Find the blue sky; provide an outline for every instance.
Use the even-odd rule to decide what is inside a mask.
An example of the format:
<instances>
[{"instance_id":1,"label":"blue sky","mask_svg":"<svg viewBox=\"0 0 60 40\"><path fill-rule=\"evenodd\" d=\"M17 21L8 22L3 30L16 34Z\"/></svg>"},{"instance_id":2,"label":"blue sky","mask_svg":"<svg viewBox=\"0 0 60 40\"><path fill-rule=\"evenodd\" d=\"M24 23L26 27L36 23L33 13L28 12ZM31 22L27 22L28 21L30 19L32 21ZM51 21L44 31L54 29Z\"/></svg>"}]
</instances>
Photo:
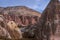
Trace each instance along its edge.
<instances>
[{"instance_id":1,"label":"blue sky","mask_svg":"<svg viewBox=\"0 0 60 40\"><path fill-rule=\"evenodd\" d=\"M33 9L38 11L41 12L45 9L47 5L50 1L51 0L0 0L0 7L4 7L13 6L26 6Z\"/></svg>"}]
</instances>

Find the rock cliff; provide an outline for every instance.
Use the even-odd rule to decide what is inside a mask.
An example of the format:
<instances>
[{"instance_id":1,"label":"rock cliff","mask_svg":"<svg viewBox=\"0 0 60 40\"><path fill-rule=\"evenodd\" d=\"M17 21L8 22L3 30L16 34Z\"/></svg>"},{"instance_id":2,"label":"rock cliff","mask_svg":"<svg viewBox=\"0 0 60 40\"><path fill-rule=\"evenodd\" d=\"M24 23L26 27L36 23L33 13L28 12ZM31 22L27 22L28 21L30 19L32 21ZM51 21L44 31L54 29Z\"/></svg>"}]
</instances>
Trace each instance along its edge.
<instances>
[{"instance_id":1,"label":"rock cliff","mask_svg":"<svg viewBox=\"0 0 60 40\"><path fill-rule=\"evenodd\" d=\"M17 39L17 40L21 38L23 38L24 35L24 38L29 38L30 36L31 38L34 37L35 34L35 32L34 32L36 30L37 23L39 22L39 19L41 17L41 13L27 7L24 6L13 6L13 7L6 7L5 9L4 7L0 7L0 25L2 29L0 29L1 30L0 32L2 33L6 33L4 34L5 36L2 35L0 36L0 39L1 37L7 38L7 39L10 38L10 39ZM7 30L7 32L4 32L4 30ZM7 33L9 33L9 35L7 35ZM3 30L3 28L5 29ZM27 32L26 30L28 30ZM23 31L20 31L23 30ZM23 35L22 32L23 32ZM27 34L29 34L27 35ZM27 29L26 29L27 28ZM3 31L2 30L3 30ZM6 35L5 34L6 34ZM6 36L7 36L7 37Z\"/></svg>"},{"instance_id":2,"label":"rock cliff","mask_svg":"<svg viewBox=\"0 0 60 40\"><path fill-rule=\"evenodd\" d=\"M41 29L38 30L42 32L38 33L42 36L39 37L43 40L60 40L60 1L58 0L50 0L50 2L44 11L41 16L40 23L39 24L41 25L39 25Z\"/></svg>"}]
</instances>

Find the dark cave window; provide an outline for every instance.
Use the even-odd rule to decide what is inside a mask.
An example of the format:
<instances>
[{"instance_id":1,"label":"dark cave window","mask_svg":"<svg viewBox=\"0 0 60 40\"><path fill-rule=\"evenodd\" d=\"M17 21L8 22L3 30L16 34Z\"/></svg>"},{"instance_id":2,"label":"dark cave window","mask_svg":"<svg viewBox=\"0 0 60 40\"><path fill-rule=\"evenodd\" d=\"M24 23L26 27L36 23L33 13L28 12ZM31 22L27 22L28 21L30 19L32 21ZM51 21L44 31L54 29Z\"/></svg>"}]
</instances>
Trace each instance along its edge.
<instances>
[{"instance_id":1,"label":"dark cave window","mask_svg":"<svg viewBox=\"0 0 60 40\"><path fill-rule=\"evenodd\" d=\"M12 21L11 24L13 24Z\"/></svg>"},{"instance_id":2,"label":"dark cave window","mask_svg":"<svg viewBox=\"0 0 60 40\"><path fill-rule=\"evenodd\" d=\"M5 27L4 23L2 22L1 21L1 26L4 27Z\"/></svg>"},{"instance_id":3,"label":"dark cave window","mask_svg":"<svg viewBox=\"0 0 60 40\"><path fill-rule=\"evenodd\" d=\"M59 24L60 26L60 22L59 20Z\"/></svg>"}]
</instances>

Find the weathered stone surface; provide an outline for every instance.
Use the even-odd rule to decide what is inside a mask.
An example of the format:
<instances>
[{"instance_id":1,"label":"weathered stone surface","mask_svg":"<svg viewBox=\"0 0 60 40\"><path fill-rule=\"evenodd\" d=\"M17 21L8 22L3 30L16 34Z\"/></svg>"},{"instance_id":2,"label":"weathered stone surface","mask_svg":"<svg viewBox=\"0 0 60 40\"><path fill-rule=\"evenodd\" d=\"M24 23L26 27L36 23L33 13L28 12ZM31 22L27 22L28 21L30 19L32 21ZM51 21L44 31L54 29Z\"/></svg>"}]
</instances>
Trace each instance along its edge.
<instances>
[{"instance_id":1,"label":"weathered stone surface","mask_svg":"<svg viewBox=\"0 0 60 40\"><path fill-rule=\"evenodd\" d=\"M39 19L41 17L41 14L39 12L35 11L36 10L31 9L24 6L8 7L7 8L3 8L3 11L0 12L2 14L0 14L0 25L1 25L1 27L5 28L8 32L11 37L12 40L14 39L15 40L16 39L16 40L19 40L19 39L23 38L23 40L25 39L25 40L30 40L30 39L32 40L35 39L36 40L36 37L33 36L37 33L35 31L37 28L34 28L37 27L37 23L39 22ZM26 39L25 39L25 37L22 36L26 36ZM28 32L25 31L28 30ZM24 31L23 29L25 29ZM23 30L23 32L21 30ZM28 28L26 29L26 28ZM27 35L27 34L29 34ZM31 37L29 38L29 37ZM7 32L6 33L7 33ZM25 34L25 35L24 35ZM8 35L7 35L8 36ZM4 36L5 37L5 36ZM31 39L32 38L32 39Z\"/></svg>"},{"instance_id":2,"label":"weathered stone surface","mask_svg":"<svg viewBox=\"0 0 60 40\"><path fill-rule=\"evenodd\" d=\"M41 29L38 30L42 32L38 33L40 34L39 37L40 38L41 37L41 40L60 40L60 30L59 32L60 28L60 2L57 0L51 0L47 7L44 11L41 17L40 22L39 24L41 25L39 25ZM40 35L41 35L42 36L40 36Z\"/></svg>"}]
</instances>

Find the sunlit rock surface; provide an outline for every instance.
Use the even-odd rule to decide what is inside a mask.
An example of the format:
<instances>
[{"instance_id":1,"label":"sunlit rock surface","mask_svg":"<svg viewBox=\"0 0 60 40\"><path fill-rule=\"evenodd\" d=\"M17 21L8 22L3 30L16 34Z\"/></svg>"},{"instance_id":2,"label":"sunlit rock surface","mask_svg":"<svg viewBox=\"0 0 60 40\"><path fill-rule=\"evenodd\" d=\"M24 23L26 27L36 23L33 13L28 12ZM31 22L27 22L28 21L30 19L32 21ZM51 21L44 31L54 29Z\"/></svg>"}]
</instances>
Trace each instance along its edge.
<instances>
[{"instance_id":1,"label":"sunlit rock surface","mask_svg":"<svg viewBox=\"0 0 60 40\"><path fill-rule=\"evenodd\" d=\"M0 38L7 38L11 39L11 37L8 31L4 28L0 26Z\"/></svg>"},{"instance_id":2,"label":"sunlit rock surface","mask_svg":"<svg viewBox=\"0 0 60 40\"><path fill-rule=\"evenodd\" d=\"M0 31L1 29L0 33L1 39L4 39L4 38L7 39L8 40L9 39L16 40L20 39L27 40L31 40L29 39L33 40L37 40L36 39L37 34L36 36L37 31L36 31L38 26L37 25L41 16L41 13L27 7L23 6L16 6L12 7L8 7L4 8L2 7L0 10L1 10L0 15L0 23L1 27ZM5 37L3 38L1 37Z\"/></svg>"}]
</instances>

